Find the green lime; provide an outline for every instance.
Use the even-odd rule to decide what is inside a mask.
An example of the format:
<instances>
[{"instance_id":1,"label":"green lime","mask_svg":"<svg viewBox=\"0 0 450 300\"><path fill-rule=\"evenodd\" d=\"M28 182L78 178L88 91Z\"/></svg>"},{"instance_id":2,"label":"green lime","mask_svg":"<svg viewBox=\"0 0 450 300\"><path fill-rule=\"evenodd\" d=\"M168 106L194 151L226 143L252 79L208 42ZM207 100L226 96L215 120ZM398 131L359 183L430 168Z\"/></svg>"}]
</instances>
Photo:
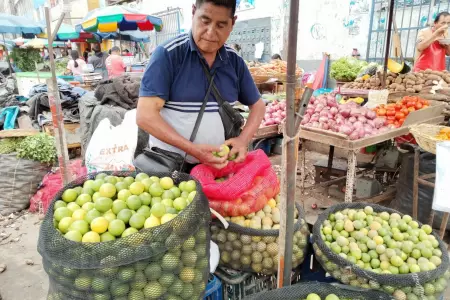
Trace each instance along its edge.
<instances>
[{"instance_id":1,"label":"green lime","mask_svg":"<svg viewBox=\"0 0 450 300\"><path fill-rule=\"evenodd\" d=\"M131 210L127 209L122 209L117 215L117 219L121 220L125 223L127 224L128 223L130 219L133 214Z\"/></svg>"},{"instance_id":2,"label":"green lime","mask_svg":"<svg viewBox=\"0 0 450 300\"><path fill-rule=\"evenodd\" d=\"M78 196L78 194L76 190L74 189L68 189L64 191L62 196L62 200L66 202L66 203L73 202L75 201Z\"/></svg>"},{"instance_id":3,"label":"green lime","mask_svg":"<svg viewBox=\"0 0 450 300\"><path fill-rule=\"evenodd\" d=\"M54 216L55 220L59 222L60 221L64 218L67 217L71 217L73 213L71 210L66 207L61 207L57 209L56 209L54 213Z\"/></svg>"},{"instance_id":4,"label":"green lime","mask_svg":"<svg viewBox=\"0 0 450 300\"><path fill-rule=\"evenodd\" d=\"M111 233L107 231L100 235L101 241L101 242L105 242L114 240L116 239L114 235L111 234Z\"/></svg>"},{"instance_id":5,"label":"green lime","mask_svg":"<svg viewBox=\"0 0 450 300\"><path fill-rule=\"evenodd\" d=\"M124 232L126 227L124 222L122 220L118 219L117 219L110 222L108 228L108 232L117 237L121 236L123 232Z\"/></svg>"},{"instance_id":6,"label":"green lime","mask_svg":"<svg viewBox=\"0 0 450 300\"><path fill-rule=\"evenodd\" d=\"M129 209L132 210L138 210L142 205L142 203L139 197L140 196L132 195L126 201L126 203Z\"/></svg>"},{"instance_id":7,"label":"green lime","mask_svg":"<svg viewBox=\"0 0 450 300\"><path fill-rule=\"evenodd\" d=\"M163 296L163 295L165 292L165 290L163 286L158 282L149 282L145 287L143 291L146 298L153 299L158 299Z\"/></svg>"},{"instance_id":8,"label":"green lime","mask_svg":"<svg viewBox=\"0 0 450 300\"><path fill-rule=\"evenodd\" d=\"M133 228L134 228L138 230L144 227L144 224L146 220L146 217L143 215L139 213L135 213L137 214L132 215L129 221L129 225Z\"/></svg>"},{"instance_id":9,"label":"green lime","mask_svg":"<svg viewBox=\"0 0 450 300\"><path fill-rule=\"evenodd\" d=\"M124 238L128 236L138 232L139 231L135 228L131 227L126 229L125 229L122 234L121 237Z\"/></svg>"},{"instance_id":10,"label":"green lime","mask_svg":"<svg viewBox=\"0 0 450 300\"><path fill-rule=\"evenodd\" d=\"M145 269L144 272L146 276L149 281L154 281L159 279L162 273L162 269L159 263L151 263L153 264L149 264Z\"/></svg>"},{"instance_id":11,"label":"green lime","mask_svg":"<svg viewBox=\"0 0 450 300\"><path fill-rule=\"evenodd\" d=\"M95 209L99 211L100 212L104 213L111 209L113 204L113 203L112 199L104 197L99 197L95 203Z\"/></svg>"},{"instance_id":12,"label":"green lime","mask_svg":"<svg viewBox=\"0 0 450 300\"><path fill-rule=\"evenodd\" d=\"M145 205L150 206L152 198L150 194L146 192L145 192L141 194L140 193L139 197L142 203L142 205Z\"/></svg>"},{"instance_id":13,"label":"green lime","mask_svg":"<svg viewBox=\"0 0 450 300\"><path fill-rule=\"evenodd\" d=\"M61 207L66 207L67 205L67 203L61 200L57 200L54 205L54 208L53 209L55 210Z\"/></svg>"},{"instance_id":14,"label":"green lime","mask_svg":"<svg viewBox=\"0 0 450 300\"><path fill-rule=\"evenodd\" d=\"M92 209L87 212L84 218L85 221L90 224L94 219L101 216L101 213L95 209Z\"/></svg>"}]
</instances>

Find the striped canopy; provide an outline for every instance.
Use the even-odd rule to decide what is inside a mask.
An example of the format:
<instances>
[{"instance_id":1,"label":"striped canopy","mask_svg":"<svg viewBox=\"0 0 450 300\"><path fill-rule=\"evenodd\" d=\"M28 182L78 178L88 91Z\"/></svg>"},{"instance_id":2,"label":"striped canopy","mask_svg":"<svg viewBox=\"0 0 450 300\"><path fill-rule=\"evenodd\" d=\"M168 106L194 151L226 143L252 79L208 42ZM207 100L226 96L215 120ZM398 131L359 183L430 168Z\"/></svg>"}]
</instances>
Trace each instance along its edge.
<instances>
[{"instance_id":1,"label":"striped canopy","mask_svg":"<svg viewBox=\"0 0 450 300\"><path fill-rule=\"evenodd\" d=\"M76 26L76 31L80 32L83 31L88 32L113 33L119 31L133 31L137 30L142 31L149 31L153 30L160 31L162 28L162 22L160 18L141 13L141 12L125 6L109 6L104 8L98 8L88 13L86 17Z\"/></svg>"},{"instance_id":2,"label":"striped canopy","mask_svg":"<svg viewBox=\"0 0 450 300\"><path fill-rule=\"evenodd\" d=\"M93 33L81 32L77 32L73 26L66 24L62 23L58 31L56 36L56 40L60 41L75 40L86 40L91 39L96 41ZM46 25L41 25L45 28L44 32L38 35L37 37L42 38L48 38ZM51 27L52 31L55 29L56 23L52 23Z\"/></svg>"}]
</instances>

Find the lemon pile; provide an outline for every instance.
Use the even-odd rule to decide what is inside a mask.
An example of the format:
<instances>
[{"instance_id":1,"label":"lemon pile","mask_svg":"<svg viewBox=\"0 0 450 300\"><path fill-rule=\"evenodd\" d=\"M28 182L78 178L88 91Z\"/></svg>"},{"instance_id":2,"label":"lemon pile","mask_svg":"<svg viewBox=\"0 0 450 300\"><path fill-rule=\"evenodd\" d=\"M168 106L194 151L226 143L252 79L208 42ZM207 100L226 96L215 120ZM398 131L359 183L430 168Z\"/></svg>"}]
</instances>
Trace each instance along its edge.
<instances>
[{"instance_id":1,"label":"lemon pile","mask_svg":"<svg viewBox=\"0 0 450 300\"><path fill-rule=\"evenodd\" d=\"M144 173L137 174L135 178L129 177L108 176L107 174L100 173L92 180L85 181L82 186L67 189L63 192L61 200L57 200L54 205L54 226L66 238L73 241L87 243L105 242L128 236L137 232L141 229L155 227L168 222L175 218L178 214L189 205L196 195L196 182L192 180L181 182L177 187L170 177L159 178L155 176L150 177Z\"/></svg>"}]
</instances>

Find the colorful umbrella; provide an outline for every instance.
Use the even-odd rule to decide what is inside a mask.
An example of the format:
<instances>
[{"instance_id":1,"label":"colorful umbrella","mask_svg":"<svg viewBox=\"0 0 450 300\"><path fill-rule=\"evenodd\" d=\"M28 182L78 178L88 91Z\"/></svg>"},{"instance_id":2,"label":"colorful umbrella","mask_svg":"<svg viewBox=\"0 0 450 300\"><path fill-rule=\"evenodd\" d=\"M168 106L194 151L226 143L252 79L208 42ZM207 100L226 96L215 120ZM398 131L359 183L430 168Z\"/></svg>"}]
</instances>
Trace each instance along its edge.
<instances>
[{"instance_id":1,"label":"colorful umbrella","mask_svg":"<svg viewBox=\"0 0 450 300\"><path fill-rule=\"evenodd\" d=\"M162 21L160 18L141 13L141 12L125 6L110 6L103 8L98 8L88 13L86 17L76 26L76 31L81 32L81 31L90 32L113 33L119 31L132 31L136 30L145 31L150 31L154 29L157 31L161 31L162 27Z\"/></svg>"},{"instance_id":2,"label":"colorful umbrella","mask_svg":"<svg viewBox=\"0 0 450 300\"><path fill-rule=\"evenodd\" d=\"M77 32L73 26L66 24L62 23L58 31L56 36L56 40L60 41L75 40L82 40L93 39L95 38L93 34L94 33L81 32ZM46 27L46 25L42 25L45 29L45 31L37 36L39 38L46 38L48 37ZM57 23L52 23L51 27L52 31L53 32L55 28L56 24Z\"/></svg>"},{"instance_id":3,"label":"colorful umbrella","mask_svg":"<svg viewBox=\"0 0 450 300\"><path fill-rule=\"evenodd\" d=\"M99 37L100 39L105 40L110 39L127 41L144 42L148 42L150 41L149 36L145 33L137 30L135 31L122 31L119 33L116 32L112 33L96 33L95 35Z\"/></svg>"},{"instance_id":4,"label":"colorful umbrella","mask_svg":"<svg viewBox=\"0 0 450 300\"><path fill-rule=\"evenodd\" d=\"M24 17L17 16L0 13L0 33L23 34L25 33L38 34L42 32L42 26L38 23L34 21Z\"/></svg>"}]
</instances>

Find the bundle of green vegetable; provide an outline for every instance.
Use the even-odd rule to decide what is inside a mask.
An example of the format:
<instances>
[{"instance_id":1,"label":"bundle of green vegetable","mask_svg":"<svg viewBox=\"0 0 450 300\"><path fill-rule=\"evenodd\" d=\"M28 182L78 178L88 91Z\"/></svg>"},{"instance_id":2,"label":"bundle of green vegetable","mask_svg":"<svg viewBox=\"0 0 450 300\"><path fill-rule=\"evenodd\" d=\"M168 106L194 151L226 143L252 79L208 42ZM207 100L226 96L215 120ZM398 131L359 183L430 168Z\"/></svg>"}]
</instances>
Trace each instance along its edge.
<instances>
[{"instance_id":1,"label":"bundle of green vegetable","mask_svg":"<svg viewBox=\"0 0 450 300\"><path fill-rule=\"evenodd\" d=\"M17 147L18 158L23 158L49 164L54 162L56 158L56 149L54 144L55 142L54 138L44 133L24 138Z\"/></svg>"},{"instance_id":2,"label":"bundle of green vegetable","mask_svg":"<svg viewBox=\"0 0 450 300\"><path fill-rule=\"evenodd\" d=\"M338 81L343 81L347 82L352 81L356 79L361 70L367 67L368 63L351 57L345 57L331 63L331 67L330 76Z\"/></svg>"},{"instance_id":3,"label":"bundle of green vegetable","mask_svg":"<svg viewBox=\"0 0 450 300\"><path fill-rule=\"evenodd\" d=\"M23 138L17 138L11 137L13 138L8 138L0 139L0 154L9 154L17 151L18 145L22 142Z\"/></svg>"}]
</instances>

